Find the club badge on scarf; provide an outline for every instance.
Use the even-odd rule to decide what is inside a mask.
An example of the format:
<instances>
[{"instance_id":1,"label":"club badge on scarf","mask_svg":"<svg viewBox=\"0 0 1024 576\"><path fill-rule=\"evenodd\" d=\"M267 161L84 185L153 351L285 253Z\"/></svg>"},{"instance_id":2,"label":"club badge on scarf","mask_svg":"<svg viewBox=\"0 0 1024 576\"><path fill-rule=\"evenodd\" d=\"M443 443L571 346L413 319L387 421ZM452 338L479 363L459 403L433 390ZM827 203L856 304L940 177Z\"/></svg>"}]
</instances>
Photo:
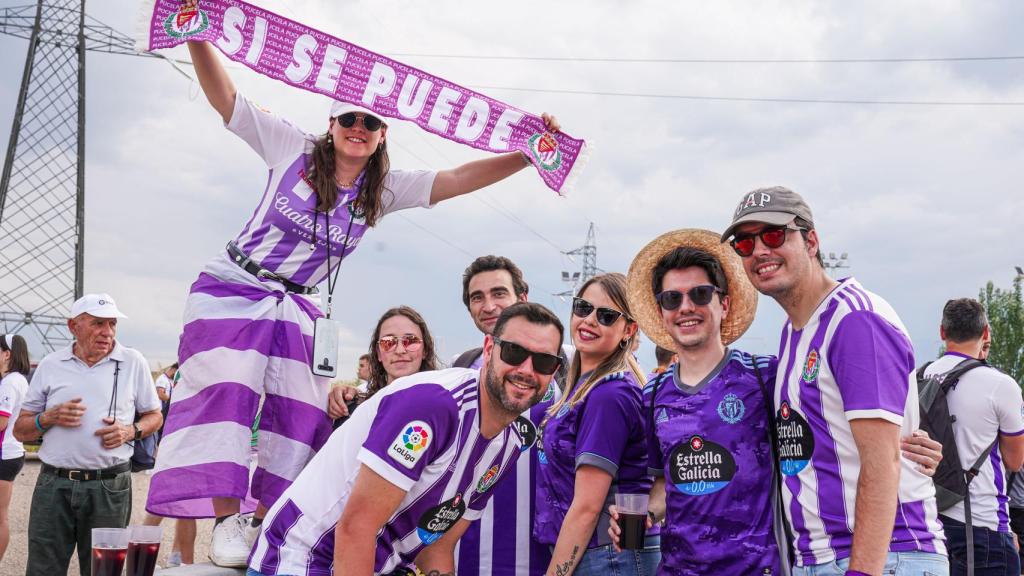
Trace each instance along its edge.
<instances>
[{"instance_id":1,"label":"club badge on scarf","mask_svg":"<svg viewBox=\"0 0 1024 576\"><path fill-rule=\"evenodd\" d=\"M471 147L496 153L520 151L527 155L546 184L561 195L568 192L584 167L588 151L585 142L562 133L548 133L541 118L491 98L239 0L146 0L141 3L137 49L156 50L172 47L190 40L209 41L232 60L279 81L339 100L359 104L383 116L413 122L424 130Z\"/></svg>"}]
</instances>

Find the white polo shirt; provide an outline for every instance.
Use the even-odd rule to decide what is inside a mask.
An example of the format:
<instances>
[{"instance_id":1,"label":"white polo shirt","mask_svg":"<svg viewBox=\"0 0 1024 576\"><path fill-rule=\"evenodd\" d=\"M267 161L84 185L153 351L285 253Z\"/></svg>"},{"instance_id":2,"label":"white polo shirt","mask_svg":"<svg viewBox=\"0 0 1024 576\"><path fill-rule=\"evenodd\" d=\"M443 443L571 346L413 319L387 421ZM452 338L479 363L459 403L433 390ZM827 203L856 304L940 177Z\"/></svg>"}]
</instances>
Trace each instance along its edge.
<instances>
[{"instance_id":1,"label":"white polo shirt","mask_svg":"<svg viewBox=\"0 0 1024 576\"><path fill-rule=\"evenodd\" d=\"M81 398L86 410L82 417L80 426L73 428L54 426L45 431L39 457L44 463L60 468L95 470L107 468L128 461L133 453L132 447L126 444L114 449L105 449L95 431L106 426L103 421L111 407L114 389L115 371L117 375L117 394L114 403L114 415L120 423L132 423L136 414L158 410L161 406L148 365L141 353L117 342L109 355L90 367L74 355L70 345L48 355L39 363L29 387L22 409L32 413L38 413L75 398Z\"/></svg>"},{"instance_id":2,"label":"white polo shirt","mask_svg":"<svg viewBox=\"0 0 1024 576\"><path fill-rule=\"evenodd\" d=\"M964 374L947 397L949 413L957 417L953 429L962 467L968 469L998 436L1016 436L1024 433L1024 401L1019 386L1012 378L991 367L979 367ZM1009 532L1008 499L1006 493L1008 476L1003 468L998 443L980 468L979 474L970 485L971 508L973 525L1003 532ZM955 353L947 353L928 366L924 375L930 376L950 371L967 357ZM962 501L941 513L962 523L966 520Z\"/></svg>"}]
</instances>

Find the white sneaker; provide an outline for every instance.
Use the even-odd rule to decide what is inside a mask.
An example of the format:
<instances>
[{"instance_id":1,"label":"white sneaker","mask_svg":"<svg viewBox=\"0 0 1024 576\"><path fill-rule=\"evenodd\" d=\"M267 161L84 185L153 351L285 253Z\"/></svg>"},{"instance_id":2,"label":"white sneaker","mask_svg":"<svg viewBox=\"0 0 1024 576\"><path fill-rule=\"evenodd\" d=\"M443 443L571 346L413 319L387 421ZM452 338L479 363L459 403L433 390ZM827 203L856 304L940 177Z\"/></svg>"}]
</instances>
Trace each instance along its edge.
<instances>
[{"instance_id":1,"label":"white sneaker","mask_svg":"<svg viewBox=\"0 0 1024 576\"><path fill-rule=\"evenodd\" d=\"M258 526L252 526L251 519L247 522L244 531L244 536L247 544L251 550L255 545L257 539L258 539L262 525Z\"/></svg>"},{"instance_id":2,"label":"white sneaker","mask_svg":"<svg viewBox=\"0 0 1024 576\"><path fill-rule=\"evenodd\" d=\"M249 555L251 548L246 542L245 530L249 523L238 514L234 514L215 526L213 531L209 557L214 564L223 567L232 567L243 568L247 566Z\"/></svg>"},{"instance_id":3,"label":"white sneaker","mask_svg":"<svg viewBox=\"0 0 1024 576\"><path fill-rule=\"evenodd\" d=\"M176 567L182 565L181 559L181 555L180 551L172 551L167 560L165 567Z\"/></svg>"}]
</instances>

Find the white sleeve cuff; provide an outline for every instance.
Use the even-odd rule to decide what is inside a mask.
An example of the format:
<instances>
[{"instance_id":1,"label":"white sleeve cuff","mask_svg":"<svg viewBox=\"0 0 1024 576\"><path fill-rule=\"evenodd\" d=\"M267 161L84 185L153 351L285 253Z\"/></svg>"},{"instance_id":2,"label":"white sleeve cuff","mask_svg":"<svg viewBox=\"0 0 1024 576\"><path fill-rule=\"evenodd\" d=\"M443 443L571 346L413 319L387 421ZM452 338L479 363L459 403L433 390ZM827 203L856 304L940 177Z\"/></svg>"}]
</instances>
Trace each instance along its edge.
<instances>
[{"instance_id":1,"label":"white sleeve cuff","mask_svg":"<svg viewBox=\"0 0 1024 576\"><path fill-rule=\"evenodd\" d=\"M407 492L411 490L415 482L388 464L376 454L365 448L361 448L356 459L394 485Z\"/></svg>"}]
</instances>

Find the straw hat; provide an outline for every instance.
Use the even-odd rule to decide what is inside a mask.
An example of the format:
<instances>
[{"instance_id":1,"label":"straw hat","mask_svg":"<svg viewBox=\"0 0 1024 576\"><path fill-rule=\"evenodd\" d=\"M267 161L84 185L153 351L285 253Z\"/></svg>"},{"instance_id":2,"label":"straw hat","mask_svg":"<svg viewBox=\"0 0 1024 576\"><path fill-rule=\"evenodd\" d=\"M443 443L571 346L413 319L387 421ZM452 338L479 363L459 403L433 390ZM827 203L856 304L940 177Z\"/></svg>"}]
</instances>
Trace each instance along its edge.
<instances>
[{"instance_id":1,"label":"straw hat","mask_svg":"<svg viewBox=\"0 0 1024 576\"><path fill-rule=\"evenodd\" d=\"M728 244L722 243L719 234L703 229L682 229L663 234L652 241L639 252L630 266L627 281L630 306L642 331L659 346L671 350L675 350L675 343L664 326L661 311L652 291L652 273L660 259L676 248L690 247L706 251L718 259L722 266L728 283L730 302L729 310L721 325L721 340L726 345L738 339L751 325L756 311L758 294L747 278L739 257Z\"/></svg>"}]
</instances>

